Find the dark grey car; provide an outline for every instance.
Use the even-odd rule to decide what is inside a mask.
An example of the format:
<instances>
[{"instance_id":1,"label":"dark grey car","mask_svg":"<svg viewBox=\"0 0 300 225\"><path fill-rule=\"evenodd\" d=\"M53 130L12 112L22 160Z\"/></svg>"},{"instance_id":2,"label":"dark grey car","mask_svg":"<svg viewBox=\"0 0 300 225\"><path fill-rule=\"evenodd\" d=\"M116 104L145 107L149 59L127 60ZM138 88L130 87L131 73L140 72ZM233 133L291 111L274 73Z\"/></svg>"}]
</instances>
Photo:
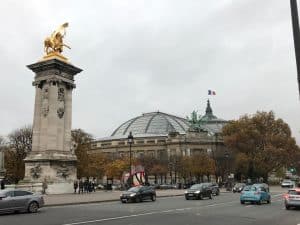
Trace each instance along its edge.
<instances>
[{"instance_id":1,"label":"dark grey car","mask_svg":"<svg viewBox=\"0 0 300 225\"><path fill-rule=\"evenodd\" d=\"M31 192L20 190L15 189L13 190L1 190L0 193L0 213L7 212L23 211L27 211L31 213L33 213L37 212L39 208L43 207L44 203L44 198L40 195L34 194Z\"/></svg>"},{"instance_id":2,"label":"dark grey car","mask_svg":"<svg viewBox=\"0 0 300 225\"><path fill-rule=\"evenodd\" d=\"M155 201L156 199L156 192L153 187L149 186L136 186L138 187L133 187L128 190L120 195L120 199L122 203L129 202L129 201L134 202L141 202L145 200L150 200Z\"/></svg>"},{"instance_id":3,"label":"dark grey car","mask_svg":"<svg viewBox=\"0 0 300 225\"><path fill-rule=\"evenodd\" d=\"M212 190L209 186L208 183L203 183L199 184L195 184L190 187L190 188L185 191L185 198L186 200L195 199L199 199L201 200L206 197L210 199L212 199Z\"/></svg>"}]
</instances>

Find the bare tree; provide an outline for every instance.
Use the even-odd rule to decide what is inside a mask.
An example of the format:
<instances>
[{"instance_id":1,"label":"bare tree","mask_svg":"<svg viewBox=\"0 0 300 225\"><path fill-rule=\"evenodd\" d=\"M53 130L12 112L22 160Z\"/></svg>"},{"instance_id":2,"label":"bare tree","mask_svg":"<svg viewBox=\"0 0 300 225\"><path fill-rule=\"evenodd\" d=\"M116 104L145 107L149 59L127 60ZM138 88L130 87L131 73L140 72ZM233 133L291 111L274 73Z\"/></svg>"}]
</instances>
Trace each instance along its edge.
<instances>
[{"instance_id":1,"label":"bare tree","mask_svg":"<svg viewBox=\"0 0 300 225\"><path fill-rule=\"evenodd\" d=\"M6 174L8 179L12 180L16 183L17 183L22 179L24 178L25 168L24 159L31 150L32 146L32 127L30 126L25 126L12 132L8 135L9 143L9 148L5 155L5 166L7 170Z\"/></svg>"}]
</instances>

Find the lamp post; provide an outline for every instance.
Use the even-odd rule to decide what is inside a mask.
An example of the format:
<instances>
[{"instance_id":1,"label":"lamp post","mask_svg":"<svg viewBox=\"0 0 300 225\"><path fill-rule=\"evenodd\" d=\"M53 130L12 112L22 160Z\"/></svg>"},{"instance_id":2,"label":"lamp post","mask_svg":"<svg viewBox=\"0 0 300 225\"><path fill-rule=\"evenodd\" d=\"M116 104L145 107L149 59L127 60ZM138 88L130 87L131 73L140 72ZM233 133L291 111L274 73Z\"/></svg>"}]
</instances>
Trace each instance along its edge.
<instances>
[{"instance_id":1,"label":"lamp post","mask_svg":"<svg viewBox=\"0 0 300 225\"><path fill-rule=\"evenodd\" d=\"M128 139L129 147L129 156L130 160L129 167L129 178L128 176L129 183L130 188L132 185L132 176L131 171L132 173L132 159L131 148L133 141L133 137L132 132L130 132L127 139Z\"/></svg>"},{"instance_id":2,"label":"lamp post","mask_svg":"<svg viewBox=\"0 0 300 225\"><path fill-rule=\"evenodd\" d=\"M299 96L300 94L300 42L299 44L300 38L300 33L299 22L298 13L297 0L290 0L291 13L292 19L293 32L294 42L295 54L296 58L297 74L298 86Z\"/></svg>"},{"instance_id":3,"label":"lamp post","mask_svg":"<svg viewBox=\"0 0 300 225\"><path fill-rule=\"evenodd\" d=\"M5 172L4 163L4 153L3 149L0 149L0 179L4 177Z\"/></svg>"},{"instance_id":4,"label":"lamp post","mask_svg":"<svg viewBox=\"0 0 300 225\"><path fill-rule=\"evenodd\" d=\"M230 190L229 179L228 180L229 176L229 171L228 162L229 158L229 154L226 150L225 154L226 164L226 173L225 174L226 178L226 182L227 188L225 189Z\"/></svg>"}]
</instances>

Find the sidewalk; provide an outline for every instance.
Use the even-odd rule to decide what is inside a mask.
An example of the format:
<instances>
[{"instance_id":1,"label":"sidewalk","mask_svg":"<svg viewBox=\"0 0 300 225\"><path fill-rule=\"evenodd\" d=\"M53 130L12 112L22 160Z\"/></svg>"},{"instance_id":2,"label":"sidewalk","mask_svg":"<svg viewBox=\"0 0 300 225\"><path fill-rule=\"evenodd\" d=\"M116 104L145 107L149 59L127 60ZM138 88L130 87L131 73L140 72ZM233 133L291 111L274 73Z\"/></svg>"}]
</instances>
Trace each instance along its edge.
<instances>
[{"instance_id":1,"label":"sidewalk","mask_svg":"<svg viewBox=\"0 0 300 225\"><path fill-rule=\"evenodd\" d=\"M72 205L76 204L80 204L95 203L104 202L119 201L120 197L120 194L124 191L104 191L100 190L102 191L91 192L93 193L75 194L64 194L48 195L44 195L45 205L46 206ZM164 197L179 196L183 196L185 190L183 189L174 189L170 190L156 190L157 197Z\"/></svg>"},{"instance_id":2,"label":"sidewalk","mask_svg":"<svg viewBox=\"0 0 300 225\"><path fill-rule=\"evenodd\" d=\"M72 205L79 204L97 203L104 202L119 201L120 194L124 191L106 191L100 190L102 191L91 192L93 193L77 194L60 194L44 195L45 205L46 206ZM161 190L157 189L156 192L158 198L162 197L183 196L185 191L185 189L175 189ZM279 186L270 186L270 192L282 193L287 191L289 189L284 189ZM223 193L229 193L232 191L226 191L226 189L224 188L220 188L220 192Z\"/></svg>"}]
</instances>

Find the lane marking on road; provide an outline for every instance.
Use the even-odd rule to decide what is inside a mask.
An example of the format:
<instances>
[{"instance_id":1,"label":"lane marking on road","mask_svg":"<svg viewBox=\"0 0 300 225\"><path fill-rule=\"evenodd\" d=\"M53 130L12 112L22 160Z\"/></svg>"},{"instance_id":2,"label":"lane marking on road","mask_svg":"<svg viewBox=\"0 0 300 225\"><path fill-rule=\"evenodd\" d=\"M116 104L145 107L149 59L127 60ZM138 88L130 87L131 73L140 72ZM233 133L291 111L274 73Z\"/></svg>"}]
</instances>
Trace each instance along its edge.
<instances>
[{"instance_id":1,"label":"lane marking on road","mask_svg":"<svg viewBox=\"0 0 300 225\"><path fill-rule=\"evenodd\" d=\"M123 219L135 217L150 215L156 214L160 214L174 212L179 211L190 210L194 208L178 208L179 209L172 209L161 211L156 211L144 213L128 215L124 216L114 217L100 219L87 221L77 222L62 224L63 225L74 225L87 224L99 222L109 221ZM232 201L230 202L226 202L213 204L200 206L196 207L195 208L206 208L215 206L226 205L232 203L236 203L236 201Z\"/></svg>"}]
</instances>

